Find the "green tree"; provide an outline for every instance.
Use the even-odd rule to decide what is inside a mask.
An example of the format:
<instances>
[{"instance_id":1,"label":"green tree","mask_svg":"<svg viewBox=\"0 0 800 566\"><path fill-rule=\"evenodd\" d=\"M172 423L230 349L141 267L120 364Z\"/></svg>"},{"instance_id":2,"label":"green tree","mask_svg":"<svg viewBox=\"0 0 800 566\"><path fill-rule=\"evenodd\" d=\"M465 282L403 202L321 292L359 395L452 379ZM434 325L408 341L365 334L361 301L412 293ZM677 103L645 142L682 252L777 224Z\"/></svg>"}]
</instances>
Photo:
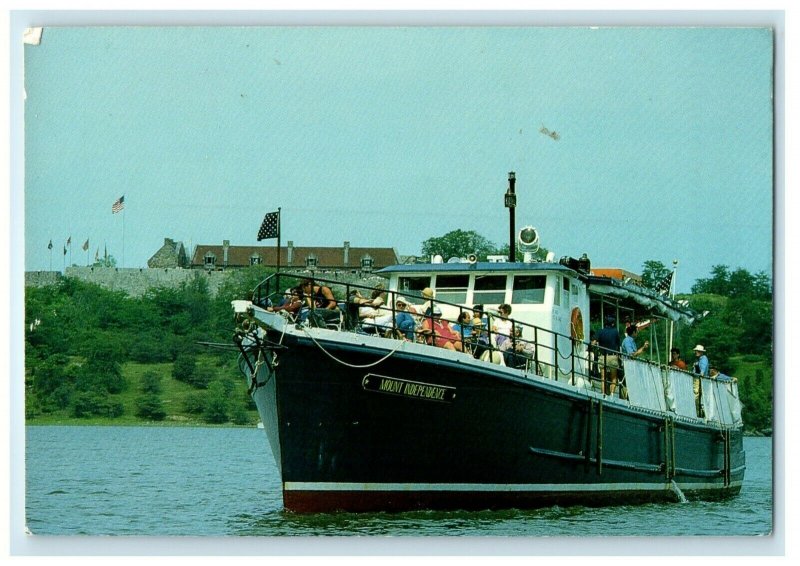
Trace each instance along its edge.
<instances>
[{"instance_id":1,"label":"green tree","mask_svg":"<svg viewBox=\"0 0 800 566\"><path fill-rule=\"evenodd\" d=\"M228 418L228 398L226 394L224 385L219 381L214 381L209 386L205 406L203 413L203 420L208 423L218 424L227 422Z\"/></svg>"},{"instance_id":2,"label":"green tree","mask_svg":"<svg viewBox=\"0 0 800 566\"><path fill-rule=\"evenodd\" d=\"M140 389L142 393L159 394L162 392L161 375L153 370L147 370L142 376L140 384Z\"/></svg>"},{"instance_id":3,"label":"green tree","mask_svg":"<svg viewBox=\"0 0 800 566\"><path fill-rule=\"evenodd\" d=\"M136 403L136 416L149 420L158 421L163 421L166 417L166 411L162 399L158 394L152 393L145 393L137 398Z\"/></svg>"},{"instance_id":4,"label":"green tree","mask_svg":"<svg viewBox=\"0 0 800 566\"><path fill-rule=\"evenodd\" d=\"M188 383L193 379L194 373L196 368L197 362L196 356L191 354L182 354L178 356L173 364L172 373L172 377L177 380Z\"/></svg>"},{"instance_id":5,"label":"green tree","mask_svg":"<svg viewBox=\"0 0 800 566\"><path fill-rule=\"evenodd\" d=\"M641 277L643 286L650 289L653 289L672 271L660 261L652 260L644 261Z\"/></svg>"},{"instance_id":6,"label":"green tree","mask_svg":"<svg viewBox=\"0 0 800 566\"><path fill-rule=\"evenodd\" d=\"M480 260L486 260L486 256L492 254L496 251L497 246L476 232L457 229L442 236L429 238L423 242L421 252L423 256L429 257L439 254L446 261L452 257L464 258L473 253L477 255Z\"/></svg>"}]
</instances>

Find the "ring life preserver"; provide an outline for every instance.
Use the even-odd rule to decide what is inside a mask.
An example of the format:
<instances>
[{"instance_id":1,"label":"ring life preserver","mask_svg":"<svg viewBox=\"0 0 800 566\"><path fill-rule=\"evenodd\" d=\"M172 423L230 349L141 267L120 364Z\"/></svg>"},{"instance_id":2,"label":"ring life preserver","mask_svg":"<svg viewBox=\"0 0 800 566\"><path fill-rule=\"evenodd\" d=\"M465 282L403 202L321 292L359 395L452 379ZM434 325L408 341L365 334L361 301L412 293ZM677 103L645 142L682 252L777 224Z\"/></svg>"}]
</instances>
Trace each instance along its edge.
<instances>
[{"instance_id":1,"label":"ring life preserver","mask_svg":"<svg viewBox=\"0 0 800 566\"><path fill-rule=\"evenodd\" d=\"M581 311L579 307L574 307L571 314L570 329L570 333L572 338L576 340L584 340L584 326L583 319Z\"/></svg>"}]
</instances>

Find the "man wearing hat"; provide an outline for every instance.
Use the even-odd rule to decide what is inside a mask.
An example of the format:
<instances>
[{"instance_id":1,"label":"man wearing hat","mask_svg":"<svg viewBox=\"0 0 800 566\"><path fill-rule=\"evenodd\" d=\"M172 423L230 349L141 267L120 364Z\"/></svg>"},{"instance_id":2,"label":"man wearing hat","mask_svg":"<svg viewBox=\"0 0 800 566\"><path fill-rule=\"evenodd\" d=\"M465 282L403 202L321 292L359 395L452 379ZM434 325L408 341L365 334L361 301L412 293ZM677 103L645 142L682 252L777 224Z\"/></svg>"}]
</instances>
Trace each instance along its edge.
<instances>
[{"instance_id":1,"label":"man wearing hat","mask_svg":"<svg viewBox=\"0 0 800 566\"><path fill-rule=\"evenodd\" d=\"M707 357L705 348L699 344L694 348L694 352L696 357L696 361L694 365L694 372L702 376L709 376L709 362Z\"/></svg>"},{"instance_id":2,"label":"man wearing hat","mask_svg":"<svg viewBox=\"0 0 800 566\"><path fill-rule=\"evenodd\" d=\"M707 377L709 374L709 362L707 357L705 348L699 344L695 346L694 351L696 357L696 361L694 365L694 372L702 376ZM702 394L701 379L695 377L693 385L696 404L696 409L698 417L704 417L704 412L702 406Z\"/></svg>"}]
</instances>

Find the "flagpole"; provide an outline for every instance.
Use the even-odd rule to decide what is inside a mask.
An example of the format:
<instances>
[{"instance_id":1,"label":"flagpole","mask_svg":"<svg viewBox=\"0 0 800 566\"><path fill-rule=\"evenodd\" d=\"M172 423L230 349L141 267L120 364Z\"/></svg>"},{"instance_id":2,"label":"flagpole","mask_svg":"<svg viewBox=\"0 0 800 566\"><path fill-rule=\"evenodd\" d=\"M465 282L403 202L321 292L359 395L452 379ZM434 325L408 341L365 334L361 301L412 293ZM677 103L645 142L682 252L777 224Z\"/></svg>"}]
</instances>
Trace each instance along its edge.
<instances>
[{"instance_id":1,"label":"flagpole","mask_svg":"<svg viewBox=\"0 0 800 566\"><path fill-rule=\"evenodd\" d=\"M674 291L676 284L676 276L678 263L678 259L673 259L673 273L672 278L670 284L670 297L673 301L675 295ZM669 361L671 354L671 350L673 346L674 328L674 321L670 319L669 340L667 355Z\"/></svg>"},{"instance_id":2,"label":"flagpole","mask_svg":"<svg viewBox=\"0 0 800 566\"><path fill-rule=\"evenodd\" d=\"M124 269L125 265L125 210L123 207L122 213L123 211L122 230L122 266Z\"/></svg>"},{"instance_id":3,"label":"flagpole","mask_svg":"<svg viewBox=\"0 0 800 566\"><path fill-rule=\"evenodd\" d=\"M281 242L281 218L280 214L282 208L278 207L278 215L277 238L277 254L276 273L280 273L280 264Z\"/></svg>"}]
</instances>

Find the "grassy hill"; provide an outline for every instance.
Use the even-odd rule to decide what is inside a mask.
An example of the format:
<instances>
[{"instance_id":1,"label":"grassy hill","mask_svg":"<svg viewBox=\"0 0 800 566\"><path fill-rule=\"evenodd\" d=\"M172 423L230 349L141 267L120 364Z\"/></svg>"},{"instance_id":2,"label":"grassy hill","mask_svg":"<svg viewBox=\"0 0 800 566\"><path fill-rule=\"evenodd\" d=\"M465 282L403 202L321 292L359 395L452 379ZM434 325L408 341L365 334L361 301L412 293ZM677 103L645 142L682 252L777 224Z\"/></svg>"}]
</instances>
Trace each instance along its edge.
<instances>
[{"instance_id":1,"label":"grassy hill","mask_svg":"<svg viewBox=\"0 0 800 566\"><path fill-rule=\"evenodd\" d=\"M209 384L217 382L225 393L224 409L227 417L223 422L210 422L205 411L213 396L213 387L198 388L172 377L174 363L160 363L148 364L129 362L122 364L121 371L125 386L122 392L106 395L110 405L120 404L122 410L119 416L101 416L75 417L71 407L45 412L29 404L26 411L26 421L28 425L47 424L137 425L148 424L171 425L202 425L255 426L259 420L258 414L247 392L246 383L233 362L235 355L231 353L231 360L227 361L216 356L200 355L196 367L209 378ZM158 395L165 414L163 419L154 420L137 416L137 404L144 395L142 386L148 381L147 374L157 374L161 390Z\"/></svg>"}]
</instances>

